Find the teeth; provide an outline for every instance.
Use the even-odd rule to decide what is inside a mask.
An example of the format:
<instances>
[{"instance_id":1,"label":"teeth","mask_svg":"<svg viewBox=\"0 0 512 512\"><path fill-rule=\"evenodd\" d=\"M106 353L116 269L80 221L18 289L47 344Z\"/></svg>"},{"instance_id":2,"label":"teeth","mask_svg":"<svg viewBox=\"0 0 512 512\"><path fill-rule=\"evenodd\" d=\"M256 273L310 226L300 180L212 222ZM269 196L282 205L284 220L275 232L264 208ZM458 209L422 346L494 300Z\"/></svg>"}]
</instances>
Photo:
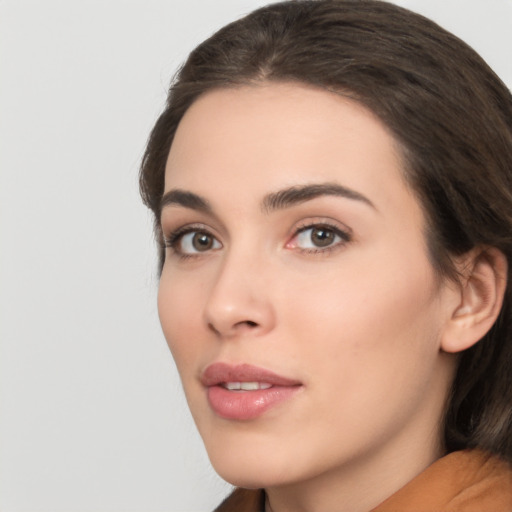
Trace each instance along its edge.
<instances>
[{"instance_id":1,"label":"teeth","mask_svg":"<svg viewBox=\"0 0 512 512\"><path fill-rule=\"evenodd\" d=\"M259 384L256 382L245 382L241 383L241 389L246 391L250 391L259 389Z\"/></svg>"},{"instance_id":2,"label":"teeth","mask_svg":"<svg viewBox=\"0 0 512 512\"><path fill-rule=\"evenodd\" d=\"M273 386L269 383L249 382L227 382L223 383L223 387L229 390L239 390L250 391L262 389L267 389Z\"/></svg>"}]
</instances>

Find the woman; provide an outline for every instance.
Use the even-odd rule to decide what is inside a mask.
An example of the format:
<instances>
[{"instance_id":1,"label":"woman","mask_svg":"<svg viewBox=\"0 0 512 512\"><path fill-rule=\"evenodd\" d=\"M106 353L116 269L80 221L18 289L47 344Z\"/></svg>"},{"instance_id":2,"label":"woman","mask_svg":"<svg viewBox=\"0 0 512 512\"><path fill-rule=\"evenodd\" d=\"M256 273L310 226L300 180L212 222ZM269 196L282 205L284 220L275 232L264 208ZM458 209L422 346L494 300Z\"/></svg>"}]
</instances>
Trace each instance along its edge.
<instances>
[{"instance_id":1,"label":"woman","mask_svg":"<svg viewBox=\"0 0 512 512\"><path fill-rule=\"evenodd\" d=\"M509 270L512 247L512 99L507 89L472 49L431 22L402 8L372 0L319 1L275 3L223 28L193 51L171 87L168 103L151 134L141 170L141 194L153 213L162 261L158 303L162 327L177 364L191 411L216 471L239 488L217 510L282 512L286 511L511 510L512 504L512 354Z\"/></svg>"}]
</instances>

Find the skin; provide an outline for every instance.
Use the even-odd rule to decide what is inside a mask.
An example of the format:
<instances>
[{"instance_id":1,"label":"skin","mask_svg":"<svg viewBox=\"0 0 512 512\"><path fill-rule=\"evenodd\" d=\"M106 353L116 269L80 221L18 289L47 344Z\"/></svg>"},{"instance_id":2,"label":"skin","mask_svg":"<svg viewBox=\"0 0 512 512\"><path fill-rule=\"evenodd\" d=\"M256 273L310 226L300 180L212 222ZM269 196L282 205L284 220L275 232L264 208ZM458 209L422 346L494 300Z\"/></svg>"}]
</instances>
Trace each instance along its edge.
<instances>
[{"instance_id":1,"label":"skin","mask_svg":"<svg viewBox=\"0 0 512 512\"><path fill-rule=\"evenodd\" d=\"M179 204L167 204L160 217L165 238L186 225L205 233L212 247L199 251L190 243L193 235L177 237L167 251L159 288L158 305L163 330L177 365L189 405L215 470L231 484L266 489L273 511L366 511L376 506L442 455L440 424L455 366L455 356L442 350L443 340L461 300L460 288L437 278L429 261L424 234L425 219L418 200L404 182L398 146L386 128L364 107L344 97L306 86L276 83L213 91L199 98L188 110L178 128L166 167L165 192L181 188L209 201L211 212ZM210 407L199 376L208 365L217 361L257 365L303 383L299 393L252 421L223 420ZM266 195L290 187L327 183L341 185L364 196L364 200L327 194L277 209L261 208ZM328 246L316 247L306 226L327 224L348 234L334 237Z\"/></svg>"}]
</instances>

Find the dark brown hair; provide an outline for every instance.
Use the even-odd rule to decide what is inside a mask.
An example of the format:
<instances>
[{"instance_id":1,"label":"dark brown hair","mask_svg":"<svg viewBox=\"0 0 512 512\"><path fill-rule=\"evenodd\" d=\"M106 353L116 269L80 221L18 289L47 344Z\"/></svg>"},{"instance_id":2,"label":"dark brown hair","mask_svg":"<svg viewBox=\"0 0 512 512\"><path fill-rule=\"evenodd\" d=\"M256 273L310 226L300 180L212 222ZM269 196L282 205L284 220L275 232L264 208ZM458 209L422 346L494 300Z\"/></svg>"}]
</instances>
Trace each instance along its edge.
<instances>
[{"instance_id":1,"label":"dark brown hair","mask_svg":"<svg viewBox=\"0 0 512 512\"><path fill-rule=\"evenodd\" d=\"M427 241L432 264L440 275L456 278L451 259L477 246L492 246L501 250L512 267L512 98L507 88L480 57L467 45L429 20L400 7L376 0L300 0L269 5L221 29L193 51L171 85L166 107L152 131L142 163L140 181L142 198L153 212L162 266L164 253L159 221L166 160L179 122L192 103L202 94L211 89L274 81L306 83L353 98L374 112L391 131L402 150L405 177L420 198L428 223ZM505 301L498 320L489 333L473 347L461 354L445 421L445 445L447 451L470 447L481 447L512 461L512 334L511 287L507 286Z\"/></svg>"}]
</instances>

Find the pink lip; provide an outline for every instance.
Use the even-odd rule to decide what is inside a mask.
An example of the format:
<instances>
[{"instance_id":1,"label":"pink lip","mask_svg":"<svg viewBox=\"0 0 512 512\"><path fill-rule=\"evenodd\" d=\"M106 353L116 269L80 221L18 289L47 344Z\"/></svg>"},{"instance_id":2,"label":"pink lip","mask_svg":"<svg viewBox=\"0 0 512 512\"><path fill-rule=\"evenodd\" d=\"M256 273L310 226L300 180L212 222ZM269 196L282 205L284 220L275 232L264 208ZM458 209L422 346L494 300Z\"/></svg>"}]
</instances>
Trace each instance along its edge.
<instances>
[{"instance_id":1,"label":"pink lip","mask_svg":"<svg viewBox=\"0 0 512 512\"><path fill-rule=\"evenodd\" d=\"M257 418L269 409L293 396L302 386L301 382L278 375L268 370L247 364L231 365L224 363L214 363L206 368L201 377L201 382L207 388L207 395L209 403L215 413L224 418L236 420L248 420ZM270 384L270 388L247 391L241 391L228 390L222 384L228 382L254 382Z\"/></svg>"}]
</instances>

